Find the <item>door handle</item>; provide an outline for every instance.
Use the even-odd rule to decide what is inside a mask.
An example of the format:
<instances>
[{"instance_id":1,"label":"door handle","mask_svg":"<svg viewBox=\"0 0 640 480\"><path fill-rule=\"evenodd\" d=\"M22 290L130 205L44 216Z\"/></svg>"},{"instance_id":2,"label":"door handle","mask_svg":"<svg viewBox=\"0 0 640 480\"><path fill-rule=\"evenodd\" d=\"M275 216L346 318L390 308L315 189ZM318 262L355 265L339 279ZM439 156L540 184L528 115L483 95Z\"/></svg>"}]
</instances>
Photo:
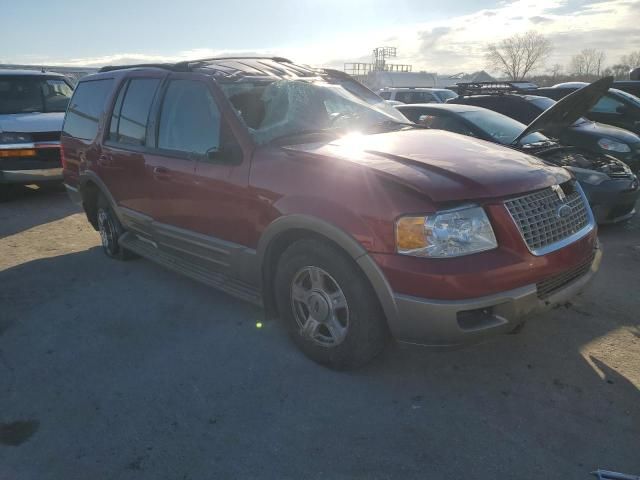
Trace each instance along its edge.
<instances>
[{"instance_id":1,"label":"door handle","mask_svg":"<svg viewBox=\"0 0 640 480\"><path fill-rule=\"evenodd\" d=\"M154 176L155 177L159 179L166 179L170 178L170 170L165 167L159 166L157 166L153 168L153 172Z\"/></svg>"}]
</instances>

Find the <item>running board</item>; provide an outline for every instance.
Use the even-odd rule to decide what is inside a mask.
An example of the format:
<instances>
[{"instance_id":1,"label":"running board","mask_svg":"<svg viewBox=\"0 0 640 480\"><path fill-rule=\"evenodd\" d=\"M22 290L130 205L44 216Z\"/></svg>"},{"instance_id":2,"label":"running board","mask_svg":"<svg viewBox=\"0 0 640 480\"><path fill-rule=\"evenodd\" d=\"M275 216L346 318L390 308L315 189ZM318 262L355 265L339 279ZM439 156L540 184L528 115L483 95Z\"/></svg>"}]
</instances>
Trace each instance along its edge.
<instances>
[{"instance_id":1,"label":"running board","mask_svg":"<svg viewBox=\"0 0 640 480\"><path fill-rule=\"evenodd\" d=\"M141 237L131 232L126 232L119 238L118 242L122 247L163 266L236 297L262 307L261 295L258 289L246 283L232 278L222 273L212 271L203 265L172 254L168 251L158 247L156 243L148 239Z\"/></svg>"}]
</instances>

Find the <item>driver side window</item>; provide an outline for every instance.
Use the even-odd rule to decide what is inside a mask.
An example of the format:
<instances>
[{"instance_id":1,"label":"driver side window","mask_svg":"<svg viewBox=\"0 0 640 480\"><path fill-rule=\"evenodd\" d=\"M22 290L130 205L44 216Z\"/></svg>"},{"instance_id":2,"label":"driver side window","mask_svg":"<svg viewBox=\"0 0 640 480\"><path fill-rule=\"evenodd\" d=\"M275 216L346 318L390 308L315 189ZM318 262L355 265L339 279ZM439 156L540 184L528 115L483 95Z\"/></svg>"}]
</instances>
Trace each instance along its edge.
<instances>
[{"instance_id":1,"label":"driver side window","mask_svg":"<svg viewBox=\"0 0 640 480\"><path fill-rule=\"evenodd\" d=\"M220 133L221 119L220 112L213 97L204 83L198 81L184 80L172 80L168 86L162 103L159 123L158 140L158 148L167 150L204 155L208 153L218 151L220 147Z\"/></svg>"}]
</instances>

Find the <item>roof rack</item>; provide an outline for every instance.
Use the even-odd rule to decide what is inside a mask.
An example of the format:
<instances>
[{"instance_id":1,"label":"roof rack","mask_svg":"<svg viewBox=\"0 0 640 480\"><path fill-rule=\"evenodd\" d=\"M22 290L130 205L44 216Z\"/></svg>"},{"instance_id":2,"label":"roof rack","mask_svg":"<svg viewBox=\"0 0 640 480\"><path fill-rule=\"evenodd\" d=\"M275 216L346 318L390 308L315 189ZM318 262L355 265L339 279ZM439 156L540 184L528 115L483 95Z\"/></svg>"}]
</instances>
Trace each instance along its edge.
<instances>
[{"instance_id":1,"label":"roof rack","mask_svg":"<svg viewBox=\"0 0 640 480\"><path fill-rule=\"evenodd\" d=\"M99 73L120 70L124 69L143 68L158 68L165 69L173 71L188 71L183 64L184 62L178 63L153 63L141 64L119 65L107 66L103 67L98 70Z\"/></svg>"},{"instance_id":2,"label":"roof rack","mask_svg":"<svg viewBox=\"0 0 640 480\"><path fill-rule=\"evenodd\" d=\"M477 82L457 83L458 93L461 96L484 95L495 95L509 93L523 93L530 92L538 88L537 84L525 81L508 81L506 82Z\"/></svg>"},{"instance_id":3,"label":"roof rack","mask_svg":"<svg viewBox=\"0 0 640 480\"><path fill-rule=\"evenodd\" d=\"M138 68L159 68L168 70L181 72L190 71L194 68L204 65L209 62L233 60L269 60L280 63L286 63L293 64L292 60L282 57L270 57L248 56L239 56L237 57L215 57L191 60L172 63L152 63L142 64L122 65L106 66L99 69L98 72L106 72L125 69Z\"/></svg>"}]
</instances>

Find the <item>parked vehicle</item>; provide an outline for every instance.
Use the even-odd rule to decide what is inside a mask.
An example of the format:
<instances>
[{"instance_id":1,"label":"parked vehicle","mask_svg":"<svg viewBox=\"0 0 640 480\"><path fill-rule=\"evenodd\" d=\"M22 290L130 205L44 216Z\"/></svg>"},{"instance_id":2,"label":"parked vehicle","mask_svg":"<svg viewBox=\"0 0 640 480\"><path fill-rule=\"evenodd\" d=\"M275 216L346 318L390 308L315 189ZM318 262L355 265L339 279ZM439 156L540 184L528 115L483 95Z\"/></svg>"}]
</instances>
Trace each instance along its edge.
<instances>
[{"instance_id":1,"label":"parked vehicle","mask_svg":"<svg viewBox=\"0 0 640 480\"><path fill-rule=\"evenodd\" d=\"M596 104L584 114L586 117L593 121L614 126L628 130L640 135L640 98L625 91L614 88L610 88ZM539 88L535 91L535 95L543 96L558 100L586 85L586 83L580 82L570 82L558 84L552 87Z\"/></svg>"},{"instance_id":2,"label":"parked vehicle","mask_svg":"<svg viewBox=\"0 0 640 480\"><path fill-rule=\"evenodd\" d=\"M313 360L336 369L364 364L382 350L389 333L400 341L441 346L469 342L517 329L528 315L567 301L585 286L601 264L595 222L581 188L568 172L517 151L447 132L428 130L406 122L404 116L384 103L373 105L342 86L341 79L277 58L227 58L132 68L110 67L80 80L66 115L62 137L65 182L71 198L81 203L91 224L100 232L104 252L111 258L127 258L132 252L264 307L268 315L281 317L295 343Z\"/></svg>"},{"instance_id":3,"label":"parked vehicle","mask_svg":"<svg viewBox=\"0 0 640 480\"><path fill-rule=\"evenodd\" d=\"M462 94L449 102L460 104L477 106L489 109L510 117L524 124L530 124L540 115L555 104L555 100L545 97L525 93L537 87L531 83L525 88L520 85L516 85L512 83L500 84L485 84L461 84ZM555 137L563 144L575 146L597 154L607 154L615 157L627 164L635 172L640 172L640 136L623 129L591 121L581 116L573 124L561 131L554 132Z\"/></svg>"},{"instance_id":4,"label":"parked vehicle","mask_svg":"<svg viewBox=\"0 0 640 480\"><path fill-rule=\"evenodd\" d=\"M458 95L451 90L442 88L426 88L394 87L389 87L378 90L378 95L384 99L390 101L399 102L407 104L424 103L443 103L450 99L454 98Z\"/></svg>"},{"instance_id":5,"label":"parked vehicle","mask_svg":"<svg viewBox=\"0 0 640 480\"><path fill-rule=\"evenodd\" d=\"M62 176L59 148L60 134L65 110L73 90L71 83L62 75L49 72L22 70L0 70L0 197L5 194L9 184L40 184L50 182L61 182Z\"/></svg>"},{"instance_id":6,"label":"parked vehicle","mask_svg":"<svg viewBox=\"0 0 640 480\"><path fill-rule=\"evenodd\" d=\"M640 193L638 179L625 164L610 156L584 151L575 147L566 147L539 132L545 132L545 124L538 121L530 128L511 118L493 111L479 107L453 104L432 104L430 105L404 105L396 107L408 118L429 128L445 130L508 146L538 157L552 164L566 168L571 171L582 186L598 223L613 223L627 220L635 214L635 205ZM545 113L548 122L553 112L550 108ZM555 109L563 107L560 102L551 108Z\"/></svg>"},{"instance_id":7,"label":"parked vehicle","mask_svg":"<svg viewBox=\"0 0 640 480\"><path fill-rule=\"evenodd\" d=\"M640 98L640 80L627 80L625 81L614 81L612 87L615 89L623 91Z\"/></svg>"}]
</instances>

